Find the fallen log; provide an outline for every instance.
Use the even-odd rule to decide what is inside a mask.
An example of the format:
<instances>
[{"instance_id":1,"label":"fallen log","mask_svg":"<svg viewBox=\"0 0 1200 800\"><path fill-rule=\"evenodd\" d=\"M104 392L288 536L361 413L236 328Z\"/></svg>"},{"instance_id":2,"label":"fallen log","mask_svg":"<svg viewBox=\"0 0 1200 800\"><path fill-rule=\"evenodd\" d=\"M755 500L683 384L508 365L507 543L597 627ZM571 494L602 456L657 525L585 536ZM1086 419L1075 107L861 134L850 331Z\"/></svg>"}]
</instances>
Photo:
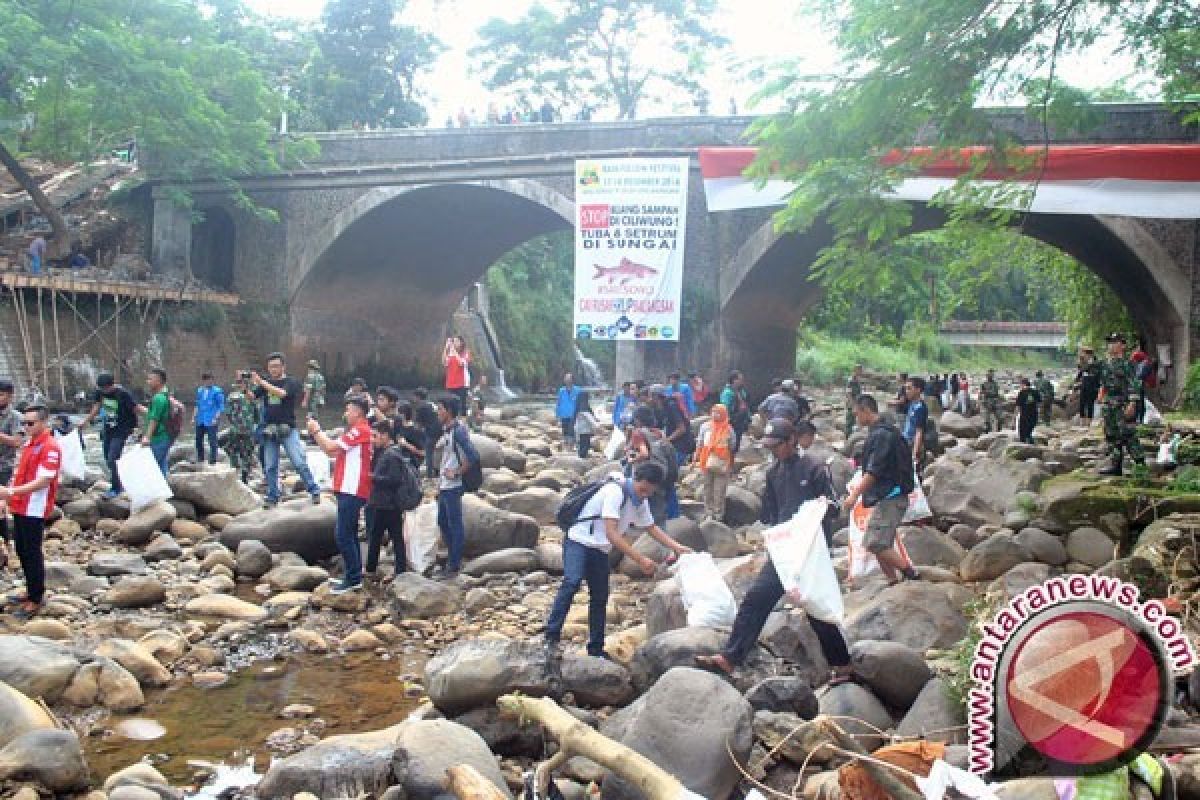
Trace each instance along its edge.
<instances>
[{"instance_id":1,"label":"fallen log","mask_svg":"<svg viewBox=\"0 0 1200 800\"><path fill-rule=\"evenodd\" d=\"M508 800L504 793L499 790L492 781L483 776L473 767L467 764L460 764L447 769L444 784L446 789L459 800Z\"/></svg>"}]
</instances>

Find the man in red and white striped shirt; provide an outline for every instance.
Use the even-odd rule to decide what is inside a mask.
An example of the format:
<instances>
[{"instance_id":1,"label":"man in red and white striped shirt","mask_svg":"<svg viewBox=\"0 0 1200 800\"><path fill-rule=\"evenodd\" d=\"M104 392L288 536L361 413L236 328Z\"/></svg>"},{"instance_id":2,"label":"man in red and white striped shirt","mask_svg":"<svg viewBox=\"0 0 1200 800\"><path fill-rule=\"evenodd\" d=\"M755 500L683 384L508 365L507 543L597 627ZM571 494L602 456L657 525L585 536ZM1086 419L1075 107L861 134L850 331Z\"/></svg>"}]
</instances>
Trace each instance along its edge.
<instances>
[{"instance_id":1,"label":"man in red and white striped shirt","mask_svg":"<svg viewBox=\"0 0 1200 800\"><path fill-rule=\"evenodd\" d=\"M25 576L26 592L17 612L20 617L29 618L39 610L44 597L44 560L42 545L46 517L54 510L62 458L59 446L47 425L48 411L44 405L31 405L23 414L22 425L26 434L26 442L20 453L19 461L10 486L0 488L0 500L6 501L13 516L15 546Z\"/></svg>"},{"instance_id":2,"label":"man in red and white striped shirt","mask_svg":"<svg viewBox=\"0 0 1200 800\"><path fill-rule=\"evenodd\" d=\"M340 594L361 589L363 580L361 554L358 538L359 517L370 495L372 448L370 428L366 420L369 409L368 401L364 396L354 395L347 400L345 408L346 430L336 441L323 433L316 419L309 418L308 430L320 448L335 460L332 477L332 484L337 504L336 542L344 564L343 579L332 587L332 594Z\"/></svg>"}]
</instances>

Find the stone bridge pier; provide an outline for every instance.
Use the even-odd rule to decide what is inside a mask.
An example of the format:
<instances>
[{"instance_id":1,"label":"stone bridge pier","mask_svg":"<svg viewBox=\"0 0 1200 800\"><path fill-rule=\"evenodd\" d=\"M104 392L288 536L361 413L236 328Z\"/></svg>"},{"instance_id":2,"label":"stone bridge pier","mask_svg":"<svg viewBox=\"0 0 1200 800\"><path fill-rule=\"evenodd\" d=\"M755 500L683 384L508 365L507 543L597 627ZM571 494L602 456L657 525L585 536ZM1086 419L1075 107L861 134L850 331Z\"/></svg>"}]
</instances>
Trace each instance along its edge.
<instances>
[{"instance_id":1,"label":"stone bridge pier","mask_svg":"<svg viewBox=\"0 0 1200 800\"><path fill-rule=\"evenodd\" d=\"M618 344L618 380L642 377L656 381L675 368L700 370L717 386L732 368L743 370L756 391L795 370L797 326L820 297L820 288L809 280L809 267L830 234L820 223L805 234L776 234L769 209L709 214L694 153L699 146L740 144L749 118L687 119L316 135L322 154L303 170L242 180L242 189L259 204L276 210L279 221L270 222L235 205L222 185L198 183L188 186L204 219L199 224L170 204L168 187L156 187L152 252L156 268L237 292L244 301L238 327L257 356L278 348L296 359L319 357L335 382L359 373L371 380L440 386L440 352L454 312L472 285L504 254L535 236L572 229L575 158L692 156L681 341ZM1170 397L1189 359L1200 352L1197 324L1200 307L1200 238L1197 222L1072 215L1029 215L1020 230L1076 256L1117 291L1151 345L1167 345L1174 368ZM1105 107L1110 120L1085 141L1195 141L1196 134L1163 109L1147 106ZM941 224L935 212L917 207L917 230ZM540 332L563 348L572 347L571 330ZM1005 122L1019 132L1022 121Z\"/></svg>"}]
</instances>

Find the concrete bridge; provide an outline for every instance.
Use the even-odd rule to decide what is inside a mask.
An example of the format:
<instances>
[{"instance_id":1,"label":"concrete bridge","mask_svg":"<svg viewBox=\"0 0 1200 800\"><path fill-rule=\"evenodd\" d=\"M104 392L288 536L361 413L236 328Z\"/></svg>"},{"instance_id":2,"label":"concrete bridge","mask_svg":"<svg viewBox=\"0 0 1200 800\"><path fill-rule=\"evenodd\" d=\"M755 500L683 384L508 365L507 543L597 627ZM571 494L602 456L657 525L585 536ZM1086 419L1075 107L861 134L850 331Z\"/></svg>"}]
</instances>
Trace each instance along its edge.
<instances>
[{"instance_id":1,"label":"concrete bridge","mask_svg":"<svg viewBox=\"0 0 1200 800\"><path fill-rule=\"evenodd\" d=\"M939 326L939 334L944 341L956 345L1036 349L1061 349L1067 344L1067 327L1064 323L1054 322L965 321L948 321Z\"/></svg>"},{"instance_id":2,"label":"concrete bridge","mask_svg":"<svg viewBox=\"0 0 1200 800\"><path fill-rule=\"evenodd\" d=\"M322 153L302 169L243 180L241 186L254 200L279 212L279 222L265 221L237 207L222 185L197 183L188 187L205 219L198 224L172 204L166 186L154 188L153 260L158 270L193 276L215 287L234 291L259 313L238 323L261 351L276 347L298 356L313 354L332 364L334 378L357 372L430 382L441 371L438 358L451 316L468 290L503 254L534 236L572 228L575 158L694 155L698 146L740 144L751 117L725 117L592 123L316 134ZM756 384L794 369L796 328L821 291L808 278L809 265L830 234L821 224L802 235L775 233L769 209L708 214L696 166L689 196L684 314L695 332L679 343L619 343L617 377L659 376L673 367L700 369L717 383L729 368L742 368ZM1197 223L1079 215L1029 215L1022 231L1077 256L1117 291L1150 341L1170 343L1176 364L1200 349L1194 322L1200 319L1200 238ZM1084 134L1054 132L1056 142L1195 142L1197 129L1183 127L1176 115L1156 105L1103 106L1104 124ZM997 123L1030 142L1039 141L1042 127L1019 111L997 111ZM918 205L916 229L939 226L939 213ZM570 330L545 332L570 348Z\"/></svg>"}]
</instances>

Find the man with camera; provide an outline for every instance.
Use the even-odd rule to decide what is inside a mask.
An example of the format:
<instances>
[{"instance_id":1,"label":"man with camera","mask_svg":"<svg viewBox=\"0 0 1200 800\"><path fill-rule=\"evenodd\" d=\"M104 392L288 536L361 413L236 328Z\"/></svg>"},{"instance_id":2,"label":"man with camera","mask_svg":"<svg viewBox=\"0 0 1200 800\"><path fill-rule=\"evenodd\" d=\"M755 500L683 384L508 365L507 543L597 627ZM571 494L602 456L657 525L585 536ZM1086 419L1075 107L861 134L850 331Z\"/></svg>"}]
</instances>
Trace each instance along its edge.
<instances>
[{"instance_id":1,"label":"man with camera","mask_svg":"<svg viewBox=\"0 0 1200 800\"><path fill-rule=\"evenodd\" d=\"M305 485L314 505L320 503L320 490L313 478L306 461L305 449L301 441L295 418L297 402L302 398L303 388L299 381L286 375L285 357L276 351L267 357L267 378L251 371L250 381L254 386L253 395L263 402L263 465L267 486L266 507L272 507L278 503L281 494L279 476L280 448L284 450Z\"/></svg>"}]
</instances>

